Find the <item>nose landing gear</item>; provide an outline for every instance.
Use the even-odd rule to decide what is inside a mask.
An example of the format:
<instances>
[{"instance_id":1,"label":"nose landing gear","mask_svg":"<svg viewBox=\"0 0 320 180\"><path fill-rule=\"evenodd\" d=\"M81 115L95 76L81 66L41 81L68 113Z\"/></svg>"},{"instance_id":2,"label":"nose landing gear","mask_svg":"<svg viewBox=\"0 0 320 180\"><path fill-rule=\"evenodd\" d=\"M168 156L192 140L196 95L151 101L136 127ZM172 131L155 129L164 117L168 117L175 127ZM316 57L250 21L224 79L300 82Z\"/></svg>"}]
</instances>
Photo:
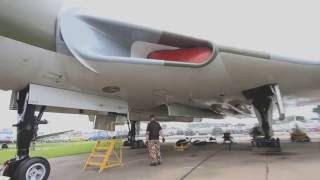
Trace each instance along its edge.
<instances>
[{"instance_id":1,"label":"nose landing gear","mask_svg":"<svg viewBox=\"0 0 320 180\"><path fill-rule=\"evenodd\" d=\"M4 166L3 175L9 177L14 180L47 180L50 173L50 167L49 163L46 159L39 157L29 157L29 150L31 142L37 137L38 125L41 124L45 124L45 121L42 121L41 118L45 110L45 106L41 107L37 116L35 116L36 106L29 103L29 87L28 87L18 92L17 100L18 108L18 121L16 125L17 129L17 153L16 158L7 161Z\"/></svg>"}]
</instances>

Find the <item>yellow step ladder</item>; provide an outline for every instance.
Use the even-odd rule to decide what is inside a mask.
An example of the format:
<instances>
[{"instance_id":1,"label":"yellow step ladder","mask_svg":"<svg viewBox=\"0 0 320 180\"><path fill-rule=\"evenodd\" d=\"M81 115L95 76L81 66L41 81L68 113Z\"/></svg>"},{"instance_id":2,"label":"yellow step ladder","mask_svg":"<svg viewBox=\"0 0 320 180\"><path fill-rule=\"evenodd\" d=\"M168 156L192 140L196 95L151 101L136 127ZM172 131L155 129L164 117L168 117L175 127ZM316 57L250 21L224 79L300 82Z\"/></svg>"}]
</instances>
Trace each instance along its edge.
<instances>
[{"instance_id":1,"label":"yellow step ladder","mask_svg":"<svg viewBox=\"0 0 320 180\"><path fill-rule=\"evenodd\" d=\"M95 147L93 148L91 153L87 159L84 168L85 171L88 167L98 167L99 169L99 173L101 173L104 169L117 166L121 166L123 165L122 160L123 160L122 151L123 141L120 139L111 139L113 140L101 141L97 141Z\"/></svg>"}]
</instances>

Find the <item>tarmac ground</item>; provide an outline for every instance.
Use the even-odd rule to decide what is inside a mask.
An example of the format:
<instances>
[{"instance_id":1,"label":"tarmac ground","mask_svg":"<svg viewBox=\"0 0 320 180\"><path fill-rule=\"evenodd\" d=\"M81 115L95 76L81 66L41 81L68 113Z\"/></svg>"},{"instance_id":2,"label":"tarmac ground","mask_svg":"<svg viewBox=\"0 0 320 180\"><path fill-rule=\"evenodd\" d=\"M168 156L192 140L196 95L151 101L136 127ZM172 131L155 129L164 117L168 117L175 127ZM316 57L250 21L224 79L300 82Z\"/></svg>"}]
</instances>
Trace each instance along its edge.
<instances>
[{"instance_id":1,"label":"tarmac ground","mask_svg":"<svg viewBox=\"0 0 320 180\"><path fill-rule=\"evenodd\" d=\"M88 154L66 157L49 159L51 166L51 171L50 180L72 179L79 180L98 180L102 179L131 180L141 180L146 179L159 180L157 179L174 180L182 179L191 180L207 179L224 180L299 180L303 179L314 180L318 180L320 177L319 169L320 165L320 142L306 143L282 143L282 152L273 154L257 153L252 151L249 143L243 143L233 144L230 151L226 145L220 144L213 144L202 146L190 146L189 150L181 151L174 150L172 143L162 144L161 148L162 156L162 165L154 167L149 166L149 162L147 149L124 149L124 165L120 167L116 167L104 170L100 175L97 169L94 168L84 171L83 166Z\"/></svg>"}]
</instances>

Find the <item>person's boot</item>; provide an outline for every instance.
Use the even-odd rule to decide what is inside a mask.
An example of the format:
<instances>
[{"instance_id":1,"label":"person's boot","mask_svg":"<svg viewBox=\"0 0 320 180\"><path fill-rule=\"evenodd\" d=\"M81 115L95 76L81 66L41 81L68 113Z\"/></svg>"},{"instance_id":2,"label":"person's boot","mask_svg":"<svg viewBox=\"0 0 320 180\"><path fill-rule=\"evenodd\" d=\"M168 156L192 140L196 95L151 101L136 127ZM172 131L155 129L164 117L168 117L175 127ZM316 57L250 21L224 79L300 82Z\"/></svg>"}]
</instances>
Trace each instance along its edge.
<instances>
[{"instance_id":1,"label":"person's boot","mask_svg":"<svg viewBox=\"0 0 320 180\"><path fill-rule=\"evenodd\" d=\"M150 165L151 166L157 166L159 164L155 162L151 162Z\"/></svg>"}]
</instances>

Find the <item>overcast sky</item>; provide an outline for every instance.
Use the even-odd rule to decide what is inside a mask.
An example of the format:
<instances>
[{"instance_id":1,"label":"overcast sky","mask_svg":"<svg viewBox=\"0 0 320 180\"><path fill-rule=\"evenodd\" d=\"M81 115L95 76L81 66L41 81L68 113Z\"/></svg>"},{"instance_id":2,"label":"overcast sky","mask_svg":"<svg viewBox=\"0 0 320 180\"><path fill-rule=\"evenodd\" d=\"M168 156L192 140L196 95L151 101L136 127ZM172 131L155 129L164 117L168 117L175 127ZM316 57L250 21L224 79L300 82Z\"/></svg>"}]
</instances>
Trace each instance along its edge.
<instances>
[{"instance_id":1,"label":"overcast sky","mask_svg":"<svg viewBox=\"0 0 320 180\"><path fill-rule=\"evenodd\" d=\"M255 0L249 1L231 1L225 0L221 1L207 0L196 1L178 0L161 0L157 1L143 0L128 1L120 0L107 1L103 0L82 1L82 2L72 0L69 4L71 7L77 5L85 7L108 18L124 21L145 26L193 36L209 40L215 43L243 48L284 54L292 56L305 57L320 60L320 27L319 20L320 14L319 7L319 1L289 1L269 0L264 2ZM42 130L55 131L73 129L84 129L91 128L86 116L59 114L48 114L44 116L52 123L49 125L41 127ZM10 96L9 92L0 91L0 128L9 127L16 121L16 113L8 110ZM287 109L289 114L296 114L312 116L311 110L312 106L308 106L297 109Z\"/></svg>"}]
</instances>

